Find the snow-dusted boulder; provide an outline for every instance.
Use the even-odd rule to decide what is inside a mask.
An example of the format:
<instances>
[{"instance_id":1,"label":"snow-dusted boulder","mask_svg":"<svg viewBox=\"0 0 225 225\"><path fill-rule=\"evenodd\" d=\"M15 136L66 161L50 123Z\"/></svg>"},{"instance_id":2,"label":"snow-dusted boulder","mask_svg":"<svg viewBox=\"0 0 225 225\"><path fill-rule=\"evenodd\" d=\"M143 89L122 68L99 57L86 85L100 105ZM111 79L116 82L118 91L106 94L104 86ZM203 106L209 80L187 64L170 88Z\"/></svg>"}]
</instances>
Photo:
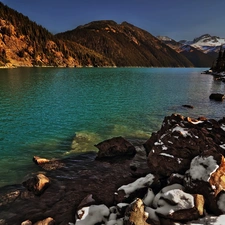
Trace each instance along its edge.
<instances>
[{"instance_id":1,"label":"snow-dusted boulder","mask_svg":"<svg viewBox=\"0 0 225 225\"><path fill-rule=\"evenodd\" d=\"M225 131L224 126L225 122L212 120L207 120L204 118L199 118L198 120L189 118L190 117L184 117L178 114L173 114L173 115L166 117L163 122L161 129L157 133L153 133L149 140L148 139L144 145L148 153L148 165L152 174L157 174L164 177L168 177L174 173L184 174L189 168L192 159L200 154L205 151L210 150L216 151L224 154L225 148Z\"/></svg>"},{"instance_id":2,"label":"snow-dusted boulder","mask_svg":"<svg viewBox=\"0 0 225 225\"><path fill-rule=\"evenodd\" d=\"M163 217L174 220L175 221L186 221L190 220L197 219L203 214L204 200L203 200L203 205L196 205L197 203L201 203L202 201L195 201L195 197L198 199L202 198L203 199L203 196L194 196L190 194L184 192L183 190L179 189L173 189L163 193L160 197L157 204L158 205L156 210L155 211L158 216Z\"/></svg>"},{"instance_id":3,"label":"snow-dusted boulder","mask_svg":"<svg viewBox=\"0 0 225 225\"><path fill-rule=\"evenodd\" d=\"M149 187L150 188L156 186L158 181L154 175L150 174L149 174L144 177L142 177L138 179L132 183L125 185L121 186L114 195L115 199L115 200L117 203L124 202L132 202L134 199L139 198L143 198L145 195Z\"/></svg>"},{"instance_id":4,"label":"snow-dusted boulder","mask_svg":"<svg viewBox=\"0 0 225 225\"><path fill-rule=\"evenodd\" d=\"M185 190L191 193L201 194L205 197L206 203L206 208L209 212L213 212L217 215L224 213L225 211L221 210L220 204L224 200L218 200L220 191L225 191L225 160L223 155L214 151L208 151L194 158L191 163L190 168L186 173L184 181ZM217 202L220 201L220 203Z\"/></svg>"},{"instance_id":5,"label":"snow-dusted boulder","mask_svg":"<svg viewBox=\"0 0 225 225\"><path fill-rule=\"evenodd\" d=\"M110 213L109 208L104 205L92 205L88 207L85 207L77 211L76 222L75 224L78 225L94 225L97 223L105 222L107 221L106 217L108 217Z\"/></svg>"}]
</instances>

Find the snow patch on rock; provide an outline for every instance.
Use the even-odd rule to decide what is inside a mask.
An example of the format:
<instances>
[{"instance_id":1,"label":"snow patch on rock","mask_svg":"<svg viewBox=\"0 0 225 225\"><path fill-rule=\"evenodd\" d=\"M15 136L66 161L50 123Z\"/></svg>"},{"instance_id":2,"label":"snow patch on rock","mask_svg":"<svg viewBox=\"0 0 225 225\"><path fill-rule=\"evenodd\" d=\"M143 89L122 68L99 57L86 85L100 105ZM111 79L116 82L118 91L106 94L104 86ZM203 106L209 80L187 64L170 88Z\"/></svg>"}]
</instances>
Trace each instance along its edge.
<instances>
[{"instance_id":1,"label":"snow patch on rock","mask_svg":"<svg viewBox=\"0 0 225 225\"><path fill-rule=\"evenodd\" d=\"M202 180L207 182L210 178L212 173L214 173L218 168L217 162L213 157L213 156L206 157L196 156L191 162L190 168L189 171L186 172L190 174L190 175L193 180Z\"/></svg>"},{"instance_id":2,"label":"snow patch on rock","mask_svg":"<svg viewBox=\"0 0 225 225\"><path fill-rule=\"evenodd\" d=\"M148 187L153 183L155 176L151 174L149 174L144 177L138 179L132 183L128 184L129 185L124 185L119 188L118 191L123 190L128 198L130 194L139 189L146 187Z\"/></svg>"}]
</instances>

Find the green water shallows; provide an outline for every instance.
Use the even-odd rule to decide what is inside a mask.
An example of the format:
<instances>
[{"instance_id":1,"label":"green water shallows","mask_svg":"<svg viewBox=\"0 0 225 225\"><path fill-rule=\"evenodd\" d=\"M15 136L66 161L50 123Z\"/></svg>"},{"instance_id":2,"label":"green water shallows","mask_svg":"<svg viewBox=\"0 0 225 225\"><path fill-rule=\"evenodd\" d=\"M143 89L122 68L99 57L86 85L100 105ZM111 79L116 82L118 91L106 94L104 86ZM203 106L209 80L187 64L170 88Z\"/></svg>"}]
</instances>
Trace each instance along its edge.
<instances>
[{"instance_id":1,"label":"green water shallows","mask_svg":"<svg viewBox=\"0 0 225 225\"><path fill-rule=\"evenodd\" d=\"M224 83L214 81L212 76L200 74L203 69L164 68L36 68L20 68L16 69L0 69L0 104L1 108L0 119L0 186L18 182L30 171L34 171L38 168L32 163L32 157L36 155L44 157L63 157L80 151L97 150L93 145L107 138L120 135L129 138L148 138L152 132L158 130L164 117L175 112L194 117L202 116L218 119L223 117L225 107L224 103L213 102L209 100L209 95L213 92L220 92L225 93ZM194 109L187 109L182 107L183 103L193 105ZM75 135L75 140L71 142Z\"/></svg>"}]
</instances>

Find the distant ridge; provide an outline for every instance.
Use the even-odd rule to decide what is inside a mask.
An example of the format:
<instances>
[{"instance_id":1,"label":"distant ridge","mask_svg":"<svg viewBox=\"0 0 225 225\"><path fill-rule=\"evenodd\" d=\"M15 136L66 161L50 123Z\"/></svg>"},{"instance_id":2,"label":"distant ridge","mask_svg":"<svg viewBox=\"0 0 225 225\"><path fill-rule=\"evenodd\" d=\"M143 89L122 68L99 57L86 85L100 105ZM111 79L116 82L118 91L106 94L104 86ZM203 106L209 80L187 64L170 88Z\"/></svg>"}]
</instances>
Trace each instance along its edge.
<instances>
[{"instance_id":1,"label":"distant ridge","mask_svg":"<svg viewBox=\"0 0 225 225\"><path fill-rule=\"evenodd\" d=\"M96 21L80 26L73 30L57 34L56 37L65 40L74 41L90 49L92 49L102 55L110 59L118 66L143 66L152 67L150 66L159 67L190 67L194 65L183 56L179 54L161 42L156 38L146 31L126 22L119 24L113 21L109 20L103 20L101 21Z\"/></svg>"},{"instance_id":2,"label":"distant ridge","mask_svg":"<svg viewBox=\"0 0 225 225\"><path fill-rule=\"evenodd\" d=\"M157 36L157 38L167 45L173 49L177 52L184 56L196 67L211 67L216 59L214 55L206 53L199 48L193 47L192 42L186 41L182 40L184 41L177 42L174 40L168 37L161 36ZM201 38L197 39L200 40ZM218 55L216 54L215 54L216 56Z\"/></svg>"}]
</instances>

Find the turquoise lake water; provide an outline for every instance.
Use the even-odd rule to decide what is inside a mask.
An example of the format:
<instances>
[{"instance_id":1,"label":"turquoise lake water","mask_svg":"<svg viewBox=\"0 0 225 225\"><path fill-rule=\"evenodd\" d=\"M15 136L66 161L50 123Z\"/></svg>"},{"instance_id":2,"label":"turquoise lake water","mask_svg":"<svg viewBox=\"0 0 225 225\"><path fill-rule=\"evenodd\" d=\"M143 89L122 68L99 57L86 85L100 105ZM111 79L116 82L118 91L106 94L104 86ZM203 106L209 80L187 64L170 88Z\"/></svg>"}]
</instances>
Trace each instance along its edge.
<instances>
[{"instance_id":1,"label":"turquoise lake water","mask_svg":"<svg viewBox=\"0 0 225 225\"><path fill-rule=\"evenodd\" d=\"M82 151L97 150L93 145L105 139L117 136L122 136L126 138L134 138L147 139L153 131L157 131L160 127L164 117L176 113L194 117L204 116L211 118L219 119L224 116L225 108L225 103L209 101L209 95L213 92L225 93L225 84L214 80L212 76L200 74L206 68L74 68L20 68L16 69L4 69L0 70L0 177L0 186L21 182L26 174L38 169L32 161L34 155L49 158L60 158L69 156ZM182 108L183 103L193 105L194 109Z\"/></svg>"}]
</instances>

